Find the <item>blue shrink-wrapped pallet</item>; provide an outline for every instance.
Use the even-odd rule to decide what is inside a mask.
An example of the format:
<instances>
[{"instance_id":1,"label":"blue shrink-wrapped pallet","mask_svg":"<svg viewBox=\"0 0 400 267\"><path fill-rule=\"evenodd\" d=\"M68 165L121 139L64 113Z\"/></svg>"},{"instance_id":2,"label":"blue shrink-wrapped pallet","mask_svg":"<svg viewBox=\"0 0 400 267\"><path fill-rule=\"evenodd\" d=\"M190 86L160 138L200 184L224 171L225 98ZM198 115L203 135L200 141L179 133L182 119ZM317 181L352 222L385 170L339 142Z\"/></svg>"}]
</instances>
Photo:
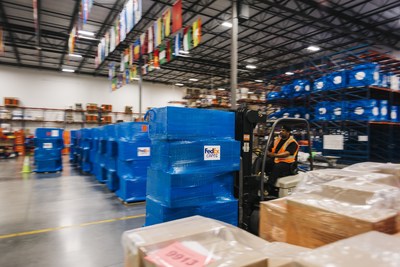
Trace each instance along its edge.
<instances>
[{"instance_id":1,"label":"blue shrink-wrapped pallet","mask_svg":"<svg viewBox=\"0 0 400 267\"><path fill-rule=\"evenodd\" d=\"M366 64L361 64L354 66L352 70L350 71L349 72L348 86L352 87L367 86L375 85L379 85L380 79L379 65L376 63L364 63Z\"/></svg>"},{"instance_id":2,"label":"blue shrink-wrapped pallet","mask_svg":"<svg viewBox=\"0 0 400 267\"><path fill-rule=\"evenodd\" d=\"M151 150L151 143L148 134L148 123L144 122L128 122L126 123L121 123L117 125L118 151L117 168L117 174L119 185L115 194L125 202L145 201L146 195L147 168L150 164Z\"/></svg>"},{"instance_id":3,"label":"blue shrink-wrapped pallet","mask_svg":"<svg viewBox=\"0 0 400 267\"><path fill-rule=\"evenodd\" d=\"M390 121L393 122L400 122L400 106L391 106L390 109Z\"/></svg>"},{"instance_id":4,"label":"blue shrink-wrapped pallet","mask_svg":"<svg viewBox=\"0 0 400 267\"><path fill-rule=\"evenodd\" d=\"M99 128L95 127L97 128L92 128L92 134L91 145L90 156L89 154L91 165L92 163L92 168L90 172L90 173L95 175L95 169L97 164L97 157L99 146Z\"/></svg>"},{"instance_id":5,"label":"blue shrink-wrapped pallet","mask_svg":"<svg viewBox=\"0 0 400 267\"><path fill-rule=\"evenodd\" d=\"M61 152L64 147L63 136L63 130L56 128L37 128L35 132L35 141L34 139L35 147L34 154L35 172L54 172L62 170L62 156Z\"/></svg>"},{"instance_id":6,"label":"blue shrink-wrapped pallet","mask_svg":"<svg viewBox=\"0 0 400 267\"><path fill-rule=\"evenodd\" d=\"M76 155L75 157L76 149L76 132L78 131L74 130L71 130L70 133L70 149L69 154L70 162L72 163L76 163Z\"/></svg>"},{"instance_id":7,"label":"blue shrink-wrapped pallet","mask_svg":"<svg viewBox=\"0 0 400 267\"><path fill-rule=\"evenodd\" d=\"M238 201L233 198L221 198L211 201L204 202L199 205L175 208L170 208L165 206L160 202L150 196L147 196L146 201L146 226L148 226L160 223L174 220L195 215L200 215L206 217L211 218L225 222L237 226L238 222L237 209L238 211Z\"/></svg>"},{"instance_id":8,"label":"blue shrink-wrapped pallet","mask_svg":"<svg viewBox=\"0 0 400 267\"><path fill-rule=\"evenodd\" d=\"M326 75L314 80L313 85L313 92L319 92L329 90L330 88L329 89L328 75Z\"/></svg>"},{"instance_id":9,"label":"blue shrink-wrapped pallet","mask_svg":"<svg viewBox=\"0 0 400 267\"><path fill-rule=\"evenodd\" d=\"M281 92L283 96L283 98L289 98L293 97L293 86L292 84L289 84L281 86Z\"/></svg>"},{"instance_id":10,"label":"blue shrink-wrapped pallet","mask_svg":"<svg viewBox=\"0 0 400 267\"><path fill-rule=\"evenodd\" d=\"M223 197L232 198L233 186L233 182L234 180L232 172L220 173L221 174L198 172L192 172L189 170L185 173L173 173L151 168L150 166L147 175L148 180L147 189L147 194L156 199L165 206L172 208L197 205L202 202L214 200L219 197ZM157 179L157 183L153 182Z\"/></svg>"},{"instance_id":11,"label":"blue shrink-wrapped pallet","mask_svg":"<svg viewBox=\"0 0 400 267\"><path fill-rule=\"evenodd\" d=\"M103 126L96 128L99 130L97 131L98 137L98 148L96 156L95 154L94 174L96 178L99 182L104 183L107 181L107 172L105 167L106 155L106 150L107 146L106 145L107 143L106 138L106 134L104 126Z\"/></svg>"},{"instance_id":12,"label":"blue shrink-wrapped pallet","mask_svg":"<svg viewBox=\"0 0 400 267\"><path fill-rule=\"evenodd\" d=\"M152 153L151 164L152 168L168 171L179 172L188 167L194 173L206 171L207 172L226 172L239 170L240 166L240 142L230 139L215 139L207 140L203 139L201 140L177 141L173 142L157 141L153 141L151 149Z\"/></svg>"},{"instance_id":13,"label":"blue shrink-wrapped pallet","mask_svg":"<svg viewBox=\"0 0 400 267\"><path fill-rule=\"evenodd\" d=\"M234 127L234 118L235 114L231 112L212 110L172 107L150 109L147 114L150 120L149 123L149 134L151 139L166 140L190 140L202 138L234 138L235 134Z\"/></svg>"},{"instance_id":14,"label":"blue shrink-wrapped pallet","mask_svg":"<svg viewBox=\"0 0 400 267\"><path fill-rule=\"evenodd\" d=\"M283 92L270 92L269 94L268 92L267 99L270 100L280 99L284 97L282 93Z\"/></svg>"},{"instance_id":15,"label":"blue shrink-wrapped pallet","mask_svg":"<svg viewBox=\"0 0 400 267\"><path fill-rule=\"evenodd\" d=\"M350 101L348 102L349 108L349 119L351 120L368 121L375 121L379 120L379 101L374 99L369 99L371 100L360 100Z\"/></svg>"},{"instance_id":16,"label":"blue shrink-wrapped pallet","mask_svg":"<svg viewBox=\"0 0 400 267\"><path fill-rule=\"evenodd\" d=\"M380 100L379 103L379 120L382 121L389 121L390 119L389 108L389 104L388 100Z\"/></svg>"},{"instance_id":17,"label":"blue shrink-wrapped pallet","mask_svg":"<svg viewBox=\"0 0 400 267\"><path fill-rule=\"evenodd\" d=\"M119 184L117 174L117 159L118 153L117 132L117 128L115 124L105 125L104 127L106 143L105 144L106 148L105 157L105 167L107 175L106 178L106 184L109 190L113 192L117 190Z\"/></svg>"},{"instance_id":18,"label":"blue shrink-wrapped pallet","mask_svg":"<svg viewBox=\"0 0 400 267\"><path fill-rule=\"evenodd\" d=\"M328 90L335 90L345 88L348 86L348 78L349 72L345 70L341 71L335 72L333 72L327 75L327 80L328 86L327 84Z\"/></svg>"},{"instance_id":19,"label":"blue shrink-wrapped pallet","mask_svg":"<svg viewBox=\"0 0 400 267\"><path fill-rule=\"evenodd\" d=\"M296 97L304 95L311 92L311 85L310 81L306 80L302 80L300 79L298 80L294 80L293 83L293 96Z\"/></svg>"},{"instance_id":20,"label":"blue shrink-wrapped pallet","mask_svg":"<svg viewBox=\"0 0 400 267\"><path fill-rule=\"evenodd\" d=\"M347 120L348 118L348 102L346 101L338 101L336 102L332 102L330 103L331 107L331 120L336 121L340 121Z\"/></svg>"},{"instance_id":21,"label":"blue shrink-wrapped pallet","mask_svg":"<svg viewBox=\"0 0 400 267\"><path fill-rule=\"evenodd\" d=\"M80 146L81 148L81 167L82 171L89 173L92 171L92 164L90 159L90 155L92 147L92 134L93 130L89 128L85 128L81 130Z\"/></svg>"},{"instance_id":22,"label":"blue shrink-wrapped pallet","mask_svg":"<svg viewBox=\"0 0 400 267\"><path fill-rule=\"evenodd\" d=\"M314 119L317 121L326 121L331 119L332 109L331 102L325 101L324 102L320 102L316 104L315 108Z\"/></svg>"}]
</instances>

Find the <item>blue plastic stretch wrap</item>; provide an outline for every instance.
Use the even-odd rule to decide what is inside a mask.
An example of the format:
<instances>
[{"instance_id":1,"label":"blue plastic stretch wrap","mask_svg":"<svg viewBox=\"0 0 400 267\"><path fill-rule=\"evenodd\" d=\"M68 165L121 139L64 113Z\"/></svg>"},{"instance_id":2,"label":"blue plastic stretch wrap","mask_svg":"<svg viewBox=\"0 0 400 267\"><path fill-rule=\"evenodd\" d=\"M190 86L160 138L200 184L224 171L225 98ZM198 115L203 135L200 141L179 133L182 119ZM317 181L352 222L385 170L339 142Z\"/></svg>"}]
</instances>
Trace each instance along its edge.
<instances>
[{"instance_id":1,"label":"blue plastic stretch wrap","mask_svg":"<svg viewBox=\"0 0 400 267\"><path fill-rule=\"evenodd\" d=\"M374 121L379 120L379 101L377 100L371 99L369 100L363 100L349 101L348 103L350 112L349 113L349 119L353 120L368 121Z\"/></svg>"},{"instance_id":2,"label":"blue plastic stretch wrap","mask_svg":"<svg viewBox=\"0 0 400 267\"><path fill-rule=\"evenodd\" d=\"M328 88L332 90L335 90L345 88L348 86L348 79L349 71L337 71L339 72L335 72L331 73L327 76Z\"/></svg>"},{"instance_id":3,"label":"blue plastic stretch wrap","mask_svg":"<svg viewBox=\"0 0 400 267\"><path fill-rule=\"evenodd\" d=\"M60 157L56 158L42 159L38 159L36 157L34 161L36 169L35 167L34 173L35 172L54 172L61 171L62 169L62 163L61 154Z\"/></svg>"},{"instance_id":4,"label":"blue plastic stretch wrap","mask_svg":"<svg viewBox=\"0 0 400 267\"><path fill-rule=\"evenodd\" d=\"M95 161L93 165L93 172L96 178L99 182L103 183L107 180L107 176L105 166L105 158L103 154L99 153L98 152L95 156Z\"/></svg>"},{"instance_id":5,"label":"blue plastic stretch wrap","mask_svg":"<svg viewBox=\"0 0 400 267\"><path fill-rule=\"evenodd\" d=\"M117 124L117 136L120 141L132 141L132 140L136 141L142 139L149 140L149 136L148 131L149 127L147 122L123 122L125 123L121 123Z\"/></svg>"},{"instance_id":6,"label":"blue plastic stretch wrap","mask_svg":"<svg viewBox=\"0 0 400 267\"><path fill-rule=\"evenodd\" d=\"M362 86L379 85L380 80L379 65L375 63L367 63L365 64L360 64L353 67L353 68L349 73L349 75L348 86L353 87Z\"/></svg>"},{"instance_id":7,"label":"blue plastic stretch wrap","mask_svg":"<svg viewBox=\"0 0 400 267\"><path fill-rule=\"evenodd\" d=\"M293 85L291 84L287 84L289 85L285 85L281 86L281 92L283 95L283 97L290 98L292 97L293 89Z\"/></svg>"},{"instance_id":8,"label":"blue plastic stretch wrap","mask_svg":"<svg viewBox=\"0 0 400 267\"><path fill-rule=\"evenodd\" d=\"M190 140L202 138L235 138L234 124L235 114L232 112L212 110L172 107L165 107L163 108L157 108L149 110L147 115L150 119L149 124L149 131L150 139L169 140Z\"/></svg>"},{"instance_id":9,"label":"blue plastic stretch wrap","mask_svg":"<svg viewBox=\"0 0 400 267\"><path fill-rule=\"evenodd\" d=\"M328 79L328 75L326 75L314 80L313 85L313 92L317 92L329 90L330 89Z\"/></svg>"},{"instance_id":10,"label":"blue plastic stretch wrap","mask_svg":"<svg viewBox=\"0 0 400 267\"><path fill-rule=\"evenodd\" d=\"M34 151L34 158L37 159L41 160L52 159L57 158L57 159L61 157L62 149L60 148L53 149L49 149L35 148Z\"/></svg>"},{"instance_id":11,"label":"blue plastic stretch wrap","mask_svg":"<svg viewBox=\"0 0 400 267\"><path fill-rule=\"evenodd\" d=\"M191 175L183 174L173 174L151 168L148 169L147 184L147 194L161 203L165 206L172 208L190 206L196 205L222 197L227 198L233 198L233 188L234 178L232 173L208 173L198 172Z\"/></svg>"},{"instance_id":12,"label":"blue plastic stretch wrap","mask_svg":"<svg viewBox=\"0 0 400 267\"><path fill-rule=\"evenodd\" d=\"M388 100L380 100L379 103L379 120L382 121L389 121L390 119L389 108L389 104Z\"/></svg>"},{"instance_id":13,"label":"blue plastic stretch wrap","mask_svg":"<svg viewBox=\"0 0 400 267\"><path fill-rule=\"evenodd\" d=\"M240 142L232 139L214 139L212 140L184 141L167 142L163 141L153 141L151 149L152 150L151 165L153 168L176 173L183 173L214 172L226 172L239 170L240 166Z\"/></svg>"},{"instance_id":14,"label":"blue plastic stretch wrap","mask_svg":"<svg viewBox=\"0 0 400 267\"><path fill-rule=\"evenodd\" d=\"M118 159L120 160L129 161L133 161L149 160L150 158L151 144L150 139L146 138L148 139L142 139L134 141L118 141Z\"/></svg>"},{"instance_id":15,"label":"blue plastic stretch wrap","mask_svg":"<svg viewBox=\"0 0 400 267\"><path fill-rule=\"evenodd\" d=\"M325 101L324 102L320 102L316 104L315 109L314 119L318 121L322 121L329 120L331 119L332 109L331 102Z\"/></svg>"},{"instance_id":16,"label":"blue plastic stretch wrap","mask_svg":"<svg viewBox=\"0 0 400 267\"><path fill-rule=\"evenodd\" d=\"M146 199L146 226L148 226L164 222L170 221L195 215L199 215L210 218L218 220L237 226L238 222L238 202L236 199L222 198L204 203L200 206L190 206L182 208L169 208L165 206L161 203L154 199L148 196Z\"/></svg>"},{"instance_id":17,"label":"blue plastic stretch wrap","mask_svg":"<svg viewBox=\"0 0 400 267\"><path fill-rule=\"evenodd\" d=\"M107 170L107 179L106 184L108 188L111 192L113 192L119 189L119 179L117 175L117 171L115 170Z\"/></svg>"},{"instance_id":18,"label":"blue plastic stretch wrap","mask_svg":"<svg viewBox=\"0 0 400 267\"><path fill-rule=\"evenodd\" d=\"M267 99L269 100L280 99L284 97L285 96L281 93L283 92L270 92L269 94L268 92Z\"/></svg>"},{"instance_id":19,"label":"blue plastic stretch wrap","mask_svg":"<svg viewBox=\"0 0 400 267\"><path fill-rule=\"evenodd\" d=\"M390 111L390 120L393 122L400 122L400 106L391 106Z\"/></svg>"},{"instance_id":20,"label":"blue plastic stretch wrap","mask_svg":"<svg viewBox=\"0 0 400 267\"><path fill-rule=\"evenodd\" d=\"M37 128L35 131L35 138L40 138L38 139L45 138L49 138L62 139L63 137L63 129L57 128Z\"/></svg>"},{"instance_id":21,"label":"blue plastic stretch wrap","mask_svg":"<svg viewBox=\"0 0 400 267\"><path fill-rule=\"evenodd\" d=\"M311 85L310 81L306 80L294 80L292 86L293 84L293 96L301 96L303 95L311 92Z\"/></svg>"},{"instance_id":22,"label":"blue plastic stretch wrap","mask_svg":"<svg viewBox=\"0 0 400 267\"><path fill-rule=\"evenodd\" d=\"M120 182L119 188L116 192L116 195L120 198L125 202L129 203L131 202L144 201L146 198L146 177L141 176L143 177L138 176L140 177L132 177L132 179L120 178L119 182Z\"/></svg>"},{"instance_id":23,"label":"blue plastic stretch wrap","mask_svg":"<svg viewBox=\"0 0 400 267\"><path fill-rule=\"evenodd\" d=\"M45 138L34 138L34 143L36 148L47 149L60 149L64 148L64 144L63 139Z\"/></svg>"}]
</instances>

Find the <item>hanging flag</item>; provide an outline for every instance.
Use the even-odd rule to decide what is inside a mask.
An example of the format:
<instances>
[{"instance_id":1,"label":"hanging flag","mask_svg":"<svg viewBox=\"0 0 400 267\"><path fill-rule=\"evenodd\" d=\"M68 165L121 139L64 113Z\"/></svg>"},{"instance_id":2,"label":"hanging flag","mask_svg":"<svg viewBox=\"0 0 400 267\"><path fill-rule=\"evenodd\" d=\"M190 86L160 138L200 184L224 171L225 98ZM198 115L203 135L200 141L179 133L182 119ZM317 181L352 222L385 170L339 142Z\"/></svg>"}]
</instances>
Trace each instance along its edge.
<instances>
[{"instance_id":1,"label":"hanging flag","mask_svg":"<svg viewBox=\"0 0 400 267\"><path fill-rule=\"evenodd\" d=\"M147 47L148 47L147 53L149 53L153 52L153 46L154 48L153 39L153 27L149 27L148 30L148 43Z\"/></svg>"},{"instance_id":2,"label":"hanging flag","mask_svg":"<svg viewBox=\"0 0 400 267\"><path fill-rule=\"evenodd\" d=\"M147 54L147 32L145 32L141 34L140 37L141 50L141 54L143 55Z\"/></svg>"},{"instance_id":3,"label":"hanging flag","mask_svg":"<svg viewBox=\"0 0 400 267\"><path fill-rule=\"evenodd\" d=\"M158 24L156 20L153 24L153 44L155 49L158 45L156 44L158 44L158 40L157 38L159 37L158 32Z\"/></svg>"},{"instance_id":4,"label":"hanging flag","mask_svg":"<svg viewBox=\"0 0 400 267\"><path fill-rule=\"evenodd\" d=\"M197 47L201 40L201 18L198 18L193 24L193 47Z\"/></svg>"},{"instance_id":5,"label":"hanging flag","mask_svg":"<svg viewBox=\"0 0 400 267\"><path fill-rule=\"evenodd\" d=\"M172 33L174 33L182 28L182 0L177 0L174 4L172 8Z\"/></svg>"},{"instance_id":6,"label":"hanging flag","mask_svg":"<svg viewBox=\"0 0 400 267\"><path fill-rule=\"evenodd\" d=\"M159 53L159 49L157 49L154 51L154 55L153 55L154 57L153 61L154 61L153 65L155 69L159 69L160 68Z\"/></svg>"},{"instance_id":7,"label":"hanging flag","mask_svg":"<svg viewBox=\"0 0 400 267\"><path fill-rule=\"evenodd\" d=\"M169 8L164 12L163 16L164 36L167 37L170 35L171 14L171 9Z\"/></svg>"},{"instance_id":8,"label":"hanging flag","mask_svg":"<svg viewBox=\"0 0 400 267\"><path fill-rule=\"evenodd\" d=\"M5 50L3 38L3 29L4 28L0 27L0 55L4 55Z\"/></svg>"},{"instance_id":9,"label":"hanging flag","mask_svg":"<svg viewBox=\"0 0 400 267\"><path fill-rule=\"evenodd\" d=\"M118 46L120 42L120 30L118 17L114 23L115 37L115 45Z\"/></svg>"},{"instance_id":10,"label":"hanging flag","mask_svg":"<svg viewBox=\"0 0 400 267\"><path fill-rule=\"evenodd\" d=\"M139 60L140 56L140 41L138 38L138 40L134 42L134 58L135 60Z\"/></svg>"},{"instance_id":11,"label":"hanging flag","mask_svg":"<svg viewBox=\"0 0 400 267\"><path fill-rule=\"evenodd\" d=\"M148 56L147 71L150 72L154 70L154 62L153 53L149 53Z\"/></svg>"},{"instance_id":12,"label":"hanging flag","mask_svg":"<svg viewBox=\"0 0 400 267\"><path fill-rule=\"evenodd\" d=\"M117 90L117 86L118 82L117 77L116 77L112 79L112 82L111 87L112 91L113 91Z\"/></svg>"},{"instance_id":13,"label":"hanging flag","mask_svg":"<svg viewBox=\"0 0 400 267\"><path fill-rule=\"evenodd\" d=\"M76 27L73 27L71 32L70 33L68 45L69 49L69 53L72 54L74 53L75 40L76 32Z\"/></svg>"},{"instance_id":14,"label":"hanging flag","mask_svg":"<svg viewBox=\"0 0 400 267\"><path fill-rule=\"evenodd\" d=\"M126 18L127 32L130 32L134 26L134 5L133 0L128 0L125 6L126 8Z\"/></svg>"},{"instance_id":15,"label":"hanging flag","mask_svg":"<svg viewBox=\"0 0 400 267\"><path fill-rule=\"evenodd\" d=\"M170 40L167 40L166 43L165 52L166 50L166 62L170 62L172 58L171 55L172 55L171 50L171 45Z\"/></svg>"},{"instance_id":16,"label":"hanging flag","mask_svg":"<svg viewBox=\"0 0 400 267\"><path fill-rule=\"evenodd\" d=\"M142 16L142 0L134 0L134 16L135 24L137 24L140 20Z\"/></svg>"},{"instance_id":17,"label":"hanging flag","mask_svg":"<svg viewBox=\"0 0 400 267\"><path fill-rule=\"evenodd\" d=\"M184 29L183 46L183 50L187 52L191 49L192 43L192 38L191 27L189 26Z\"/></svg>"},{"instance_id":18,"label":"hanging flag","mask_svg":"<svg viewBox=\"0 0 400 267\"><path fill-rule=\"evenodd\" d=\"M127 27L126 26L126 8L124 8L121 12L119 16L119 24L120 38L120 42L124 41L126 37L126 31Z\"/></svg>"},{"instance_id":19,"label":"hanging flag","mask_svg":"<svg viewBox=\"0 0 400 267\"><path fill-rule=\"evenodd\" d=\"M175 57L177 57L179 54L182 46L181 41L181 33L178 33L175 35L174 50Z\"/></svg>"},{"instance_id":20,"label":"hanging flag","mask_svg":"<svg viewBox=\"0 0 400 267\"><path fill-rule=\"evenodd\" d=\"M33 0L33 16L35 28L35 32L37 33L38 29L38 13L37 4L37 0Z\"/></svg>"},{"instance_id":21,"label":"hanging flag","mask_svg":"<svg viewBox=\"0 0 400 267\"><path fill-rule=\"evenodd\" d=\"M129 69L129 60L130 62L129 57L130 53L129 52L129 48L126 48L124 51L124 67L125 71L127 69Z\"/></svg>"},{"instance_id":22,"label":"hanging flag","mask_svg":"<svg viewBox=\"0 0 400 267\"><path fill-rule=\"evenodd\" d=\"M109 52L110 42L110 35L108 31L105 34L105 57L107 57L110 51Z\"/></svg>"},{"instance_id":23,"label":"hanging flag","mask_svg":"<svg viewBox=\"0 0 400 267\"><path fill-rule=\"evenodd\" d=\"M132 65L132 66L130 70L130 78L131 82L135 77L136 79L137 73L137 67L136 65Z\"/></svg>"},{"instance_id":24,"label":"hanging flag","mask_svg":"<svg viewBox=\"0 0 400 267\"><path fill-rule=\"evenodd\" d=\"M83 24L86 24L88 19L89 13L89 0L81 0L83 1L81 3L83 11L82 9Z\"/></svg>"},{"instance_id":25,"label":"hanging flag","mask_svg":"<svg viewBox=\"0 0 400 267\"><path fill-rule=\"evenodd\" d=\"M123 72L124 72L125 68L124 60L125 56L123 51L120 56L120 70L118 71Z\"/></svg>"},{"instance_id":26,"label":"hanging flag","mask_svg":"<svg viewBox=\"0 0 400 267\"><path fill-rule=\"evenodd\" d=\"M111 81L115 75L115 62L111 62L111 64L110 62L108 66L109 68L108 79Z\"/></svg>"},{"instance_id":27,"label":"hanging flag","mask_svg":"<svg viewBox=\"0 0 400 267\"><path fill-rule=\"evenodd\" d=\"M112 28L111 26L109 31L110 39L110 46L109 44L110 48L109 49L110 53L114 51L116 46L116 43L115 30L113 25Z\"/></svg>"},{"instance_id":28,"label":"hanging flag","mask_svg":"<svg viewBox=\"0 0 400 267\"><path fill-rule=\"evenodd\" d=\"M162 40L162 19L160 18L158 18L156 22L157 24L157 39L156 46L157 48L160 44L161 46Z\"/></svg>"},{"instance_id":29,"label":"hanging flag","mask_svg":"<svg viewBox=\"0 0 400 267\"><path fill-rule=\"evenodd\" d=\"M161 46L160 44L159 51L159 64L161 65L167 63L166 54L166 46L167 45L163 44Z\"/></svg>"},{"instance_id":30,"label":"hanging flag","mask_svg":"<svg viewBox=\"0 0 400 267\"><path fill-rule=\"evenodd\" d=\"M131 44L128 46L129 50L129 65L131 66L133 64L134 56L134 44Z\"/></svg>"}]
</instances>

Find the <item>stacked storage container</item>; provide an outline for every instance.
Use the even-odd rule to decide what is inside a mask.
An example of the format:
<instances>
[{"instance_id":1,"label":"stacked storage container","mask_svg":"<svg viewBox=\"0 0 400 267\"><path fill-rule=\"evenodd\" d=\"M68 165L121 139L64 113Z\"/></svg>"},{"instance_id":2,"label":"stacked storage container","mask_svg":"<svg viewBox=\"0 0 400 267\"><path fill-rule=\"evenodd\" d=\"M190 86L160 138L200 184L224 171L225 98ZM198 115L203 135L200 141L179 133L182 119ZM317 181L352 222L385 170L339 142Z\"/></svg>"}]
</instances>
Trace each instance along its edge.
<instances>
[{"instance_id":1,"label":"stacked storage container","mask_svg":"<svg viewBox=\"0 0 400 267\"><path fill-rule=\"evenodd\" d=\"M81 150L81 167L82 171L89 173L92 171L92 164L90 160L90 155L92 147L92 129L88 128L85 128L81 130L80 146Z\"/></svg>"},{"instance_id":2,"label":"stacked storage container","mask_svg":"<svg viewBox=\"0 0 400 267\"><path fill-rule=\"evenodd\" d=\"M107 181L107 175L105 165L106 157L106 153L107 145L106 147L107 142L106 138L106 134L104 126L97 128L98 129L97 133L98 139L98 148L97 152L95 156L94 170L94 174L99 182L104 183Z\"/></svg>"},{"instance_id":3,"label":"stacked storage container","mask_svg":"<svg viewBox=\"0 0 400 267\"><path fill-rule=\"evenodd\" d=\"M99 137L100 129L96 127L91 129L91 137L92 135L91 142L91 148L89 158L90 156L90 162L92 165L92 167L90 173L95 175L97 178L96 174L99 167L98 163L97 165L97 161L99 150Z\"/></svg>"},{"instance_id":4,"label":"stacked storage container","mask_svg":"<svg viewBox=\"0 0 400 267\"><path fill-rule=\"evenodd\" d=\"M37 128L35 134L35 144L34 159L36 167L35 172L53 172L62 171L62 154L61 152L64 147L63 136L63 130L56 128Z\"/></svg>"},{"instance_id":5,"label":"stacked storage container","mask_svg":"<svg viewBox=\"0 0 400 267\"><path fill-rule=\"evenodd\" d=\"M77 163L76 152L77 141L76 138L77 130L71 130L70 133L71 140L70 145L70 162L74 164Z\"/></svg>"},{"instance_id":6,"label":"stacked storage container","mask_svg":"<svg viewBox=\"0 0 400 267\"><path fill-rule=\"evenodd\" d=\"M128 122L126 123L121 123L116 125L117 129L118 145L117 176L119 179L119 183L116 195L123 201L129 203L129 202L144 201L146 198L146 191L147 169L150 164L151 144L148 134L148 124L143 122Z\"/></svg>"},{"instance_id":7,"label":"stacked storage container","mask_svg":"<svg viewBox=\"0 0 400 267\"><path fill-rule=\"evenodd\" d=\"M118 183L117 170L117 161L118 151L117 134L116 130L117 128L115 124L113 124L104 126L106 144L105 163L104 165L106 173L106 183L109 190L113 192L117 190Z\"/></svg>"},{"instance_id":8,"label":"stacked storage container","mask_svg":"<svg viewBox=\"0 0 400 267\"><path fill-rule=\"evenodd\" d=\"M237 225L238 211L237 201L233 196L233 172L239 170L240 160L240 143L234 140L234 113L212 110L206 110L170 107L149 110L149 133L152 144L151 164L148 170L146 208L146 226L194 215L201 215Z\"/></svg>"}]
</instances>

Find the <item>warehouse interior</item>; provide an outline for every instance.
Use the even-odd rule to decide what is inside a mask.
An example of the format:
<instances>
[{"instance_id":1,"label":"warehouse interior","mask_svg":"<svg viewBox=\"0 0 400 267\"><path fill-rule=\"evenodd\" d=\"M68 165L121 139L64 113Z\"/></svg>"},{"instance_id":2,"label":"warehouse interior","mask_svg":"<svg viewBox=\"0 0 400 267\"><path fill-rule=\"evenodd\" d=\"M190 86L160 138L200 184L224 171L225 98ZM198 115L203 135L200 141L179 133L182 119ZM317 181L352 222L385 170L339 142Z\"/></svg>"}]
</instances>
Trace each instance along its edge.
<instances>
[{"instance_id":1,"label":"warehouse interior","mask_svg":"<svg viewBox=\"0 0 400 267\"><path fill-rule=\"evenodd\" d=\"M355 0L70 0L0 0L0 97L3 102L0 107L0 266L185 266L267 266L272 267L317 266L400 266L398 247L400 243L400 111L400 2L392 0L376 1Z\"/></svg>"}]
</instances>

